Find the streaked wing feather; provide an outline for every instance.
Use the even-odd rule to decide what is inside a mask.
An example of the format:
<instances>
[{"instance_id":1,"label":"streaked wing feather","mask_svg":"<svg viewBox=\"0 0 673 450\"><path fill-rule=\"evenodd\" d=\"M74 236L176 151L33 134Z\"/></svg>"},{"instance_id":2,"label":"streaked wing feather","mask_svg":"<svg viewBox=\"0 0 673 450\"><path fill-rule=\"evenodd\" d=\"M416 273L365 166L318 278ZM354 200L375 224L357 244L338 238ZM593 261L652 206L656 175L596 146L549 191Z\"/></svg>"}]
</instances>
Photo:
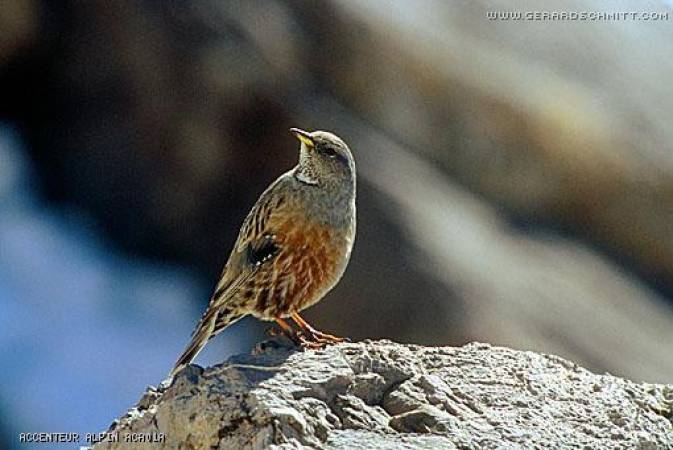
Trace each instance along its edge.
<instances>
[{"instance_id":1,"label":"streaked wing feather","mask_svg":"<svg viewBox=\"0 0 673 450\"><path fill-rule=\"evenodd\" d=\"M209 339L225 328L228 324L232 323L248 313L245 309L245 305L237 303L235 299L239 290L255 277L267 264L271 264L280 251L280 247L276 241L276 234L274 230L274 222L287 213L284 197L278 188L289 179L285 176L280 178L265 191L245 219L237 240L222 273L209 305L192 335L191 341L174 366L171 375L175 375L179 370L193 360Z\"/></svg>"},{"instance_id":2,"label":"streaked wing feather","mask_svg":"<svg viewBox=\"0 0 673 450\"><path fill-rule=\"evenodd\" d=\"M276 220L284 216L287 211L285 197L279 189L286 180L281 177L263 193L244 221L240 232L229 259L222 272L220 280L210 302L209 309L222 306L244 285L257 273L261 265L250 259L252 255L257 255L263 259L262 263L269 263L278 253L279 248L276 243L276 231L273 226Z\"/></svg>"}]
</instances>

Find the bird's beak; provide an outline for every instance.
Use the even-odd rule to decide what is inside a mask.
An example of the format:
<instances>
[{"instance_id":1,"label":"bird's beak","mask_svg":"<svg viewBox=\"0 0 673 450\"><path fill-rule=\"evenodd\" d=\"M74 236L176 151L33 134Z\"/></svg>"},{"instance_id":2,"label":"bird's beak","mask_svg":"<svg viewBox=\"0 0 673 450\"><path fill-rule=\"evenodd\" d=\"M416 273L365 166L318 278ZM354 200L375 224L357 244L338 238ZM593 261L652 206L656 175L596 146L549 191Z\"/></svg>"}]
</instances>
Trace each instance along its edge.
<instances>
[{"instance_id":1,"label":"bird's beak","mask_svg":"<svg viewBox=\"0 0 673 450\"><path fill-rule=\"evenodd\" d=\"M296 128L291 128L290 131L294 134L296 138L304 144L307 148L312 149L315 145L310 133L306 131Z\"/></svg>"}]
</instances>

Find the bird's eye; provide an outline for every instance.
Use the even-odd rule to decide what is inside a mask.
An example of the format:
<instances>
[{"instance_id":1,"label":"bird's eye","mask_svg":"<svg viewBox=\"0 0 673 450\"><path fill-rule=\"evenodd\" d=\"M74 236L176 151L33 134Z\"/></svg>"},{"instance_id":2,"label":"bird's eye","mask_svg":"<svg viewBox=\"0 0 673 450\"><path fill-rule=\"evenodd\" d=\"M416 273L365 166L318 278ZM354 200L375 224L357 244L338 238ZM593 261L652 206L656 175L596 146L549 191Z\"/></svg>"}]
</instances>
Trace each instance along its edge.
<instances>
[{"instance_id":1,"label":"bird's eye","mask_svg":"<svg viewBox=\"0 0 673 450\"><path fill-rule=\"evenodd\" d=\"M338 155L337 151L333 148L329 147L327 147L323 149L324 154L331 158L336 158Z\"/></svg>"}]
</instances>

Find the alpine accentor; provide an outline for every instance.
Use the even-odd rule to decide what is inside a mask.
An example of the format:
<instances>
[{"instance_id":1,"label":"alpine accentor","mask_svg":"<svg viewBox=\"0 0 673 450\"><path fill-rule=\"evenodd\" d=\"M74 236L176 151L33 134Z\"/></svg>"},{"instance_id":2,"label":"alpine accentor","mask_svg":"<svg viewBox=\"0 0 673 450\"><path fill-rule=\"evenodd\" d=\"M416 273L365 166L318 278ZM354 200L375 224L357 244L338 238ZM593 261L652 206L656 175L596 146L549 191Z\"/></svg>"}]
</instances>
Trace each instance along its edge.
<instances>
[{"instance_id":1,"label":"alpine accentor","mask_svg":"<svg viewBox=\"0 0 673 450\"><path fill-rule=\"evenodd\" d=\"M340 280L348 263L356 234L356 172L354 160L349 148L340 138L331 133L323 131L307 132L293 127L292 132L301 142L298 165L272 183L260 197L246 218L208 306L199 323L187 348L177 361L171 375L190 363L208 341L229 325L249 314L263 320L275 321L287 335L298 344L307 347L317 347L344 340L318 331L299 316L299 312L321 300ZM296 332L286 321L290 317L301 330Z\"/></svg>"}]
</instances>

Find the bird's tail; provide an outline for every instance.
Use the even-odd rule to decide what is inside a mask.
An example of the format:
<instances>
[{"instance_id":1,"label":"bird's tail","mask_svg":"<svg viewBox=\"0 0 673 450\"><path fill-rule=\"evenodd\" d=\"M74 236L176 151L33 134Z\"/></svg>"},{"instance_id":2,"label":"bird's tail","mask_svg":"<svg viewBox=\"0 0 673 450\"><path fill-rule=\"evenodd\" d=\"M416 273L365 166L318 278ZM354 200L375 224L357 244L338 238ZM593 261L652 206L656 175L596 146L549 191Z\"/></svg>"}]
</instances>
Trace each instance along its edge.
<instances>
[{"instance_id":1,"label":"bird's tail","mask_svg":"<svg viewBox=\"0 0 673 450\"><path fill-rule=\"evenodd\" d=\"M213 335L218 315L216 310L211 309L204 315L192 336L191 341L176 362L169 376L173 377L181 370L189 364L198 354Z\"/></svg>"},{"instance_id":2,"label":"bird's tail","mask_svg":"<svg viewBox=\"0 0 673 450\"><path fill-rule=\"evenodd\" d=\"M219 308L210 307L204 314L193 334L190 343L176 362L169 376L173 377L194 359L210 339L218 334L227 327L240 319L245 315L228 308L221 312Z\"/></svg>"},{"instance_id":3,"label":"bird's tail","mask_svg":"<svg viewBox=\"0 0 673 450\"><path fill-rule=\"evenodd\" d=\"M234 308L226 307L227 301L238 289L243 283L249 279L251 272L245 276L238 277L234 283L226 284L221 280L216 291L211 299L209 305L192 335L191 341L180 357L179 357L169 375L172 378L195 358L209 340L228 326L245 316Z\"/></svg>"}]
</instances>

